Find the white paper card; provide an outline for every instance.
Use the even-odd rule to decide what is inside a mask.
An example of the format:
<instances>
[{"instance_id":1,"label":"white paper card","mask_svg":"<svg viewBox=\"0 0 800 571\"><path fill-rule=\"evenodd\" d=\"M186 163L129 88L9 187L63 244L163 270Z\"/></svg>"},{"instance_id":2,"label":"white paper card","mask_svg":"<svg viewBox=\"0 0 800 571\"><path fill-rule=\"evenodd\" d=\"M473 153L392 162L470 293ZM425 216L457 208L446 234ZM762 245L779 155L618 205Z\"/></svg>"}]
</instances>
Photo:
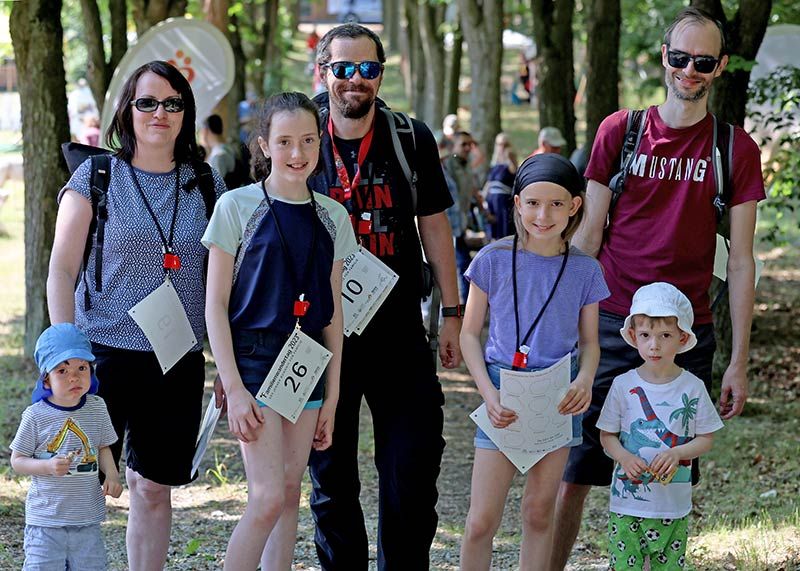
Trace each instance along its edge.
<instances>
[{"instance_id":1,"label":"white paper card","mask_svg":"<svg viewBox=\"0 0 800 571\"><path fill-rule=\"evenodd\" d=\"M304 333L299 329L295 329L283 347L260 389L256 398L295 424L317 383L321 377L331 357L332 353Z\"/></svg>"},{"instance_id":2,"label":"white paper card","mask_svg":"<svg viewBox=\"0 0 800 571\"><path fill-rule=\"evenodd\" d=\"M503 406L515 411L519 418L505 429L494 428L488 418L484 405L472 413L471 417L519 470L524 473L546 454L564 446L572 440L572 416L558 414L557 407L568 389L570 381L571 356L567 354L555 364L545 369L530 372L502 370L500 396ZM481 422L487 425L488 429L483 426Z\"/></svg>"},{"instance_id":3,"label":"white paper card","mask_svg":"<svg viewBox=\"0 0 800 571\"><path fill-rule=\"evenodd\" d=\"M193 459L191 474L194 475L197 471L203 458L221 413L223 407L217 408L215 405L215 397L212 393L211 399L206 409L204 417L200 427L196 444L196 450Z\"/></svg>"},{"instance_id":4,"label":"white paper card","mask_svg":"<svg viewBox=\"0 0 800 571\"><path fill-rule=\"evenodd\" d=\"M713 271L714 276L723 281L727 280L727 264L729 256L725 240L721 235L716 234L716 246ZM765 263L757 257L754 252L755 268L755 288L757 286L764 268Z\"/></svg>"},{"instance_id":5,"label":"white paper card","mask_svg":"<svg viewBox=\"0 0 800 571\"><path fill-rule=\"evenodd\" d=\"M353 333L361 334L387 297L398 280L398 276L384 263L363 247L344 259L342 283L342 300L344 331L345 336L349 336Z\"/></svg>"},{"instance_id":6,"label":"white paper card","mask_svg":"<svg viewBox=\"0 0 800 571\"><path fill-rule=\"evenodd\" d=\"M166 373L191 349L196 346L197 342L184 308L171 281L167 278L164 283L127 311L143 332L151 344L162 369L162 373Z\"/></svg>"},{"instance_id":7,"label":"white paper card","mask_svg":"<svg viewBox=\"0 0 800 571\"><path fill-rule=\"evenodd\" d=\"M512 463L520 473L524 474L546 454L535 454L509 448L504 449L497 442L503 443L503 434L506 429L497 429L492 425L487 412L485 404L481 404L481 406L470 414L470 418L482 429Z\"/></svg>"}]
</instances>

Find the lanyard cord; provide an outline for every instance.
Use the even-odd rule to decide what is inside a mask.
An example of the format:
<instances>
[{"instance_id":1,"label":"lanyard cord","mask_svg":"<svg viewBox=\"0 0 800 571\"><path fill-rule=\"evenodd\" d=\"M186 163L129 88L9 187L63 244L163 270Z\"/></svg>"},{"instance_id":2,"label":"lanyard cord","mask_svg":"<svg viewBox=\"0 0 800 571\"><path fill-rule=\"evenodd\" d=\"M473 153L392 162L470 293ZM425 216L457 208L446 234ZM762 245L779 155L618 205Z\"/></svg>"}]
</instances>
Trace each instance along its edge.
<instances>
[{"instance_id":1,"label":"lanyard cord","mask_svg":"<svg viewBox=\"0 0 800 571\"><path fill-rule=\"evenodd\" d=\"M169 237L165 236L164 232L160 225L150 204L140 185L139 181L134 168L129 162L128 164L129 169L135 187L140 195L149 214L157 229L163 245L164 253L168 253L172 252L174 241L174 232L176 223L179 201L179 185L180 165L176 165L175 174L175 200L171 222L169 230ZM165 274L168 270L165 267Z\"/></svg>"},{"instance_id":2,"label":"lanyard cord","mask_svg":"<svg viewBox=\"0 0 800 571\"><path fill-rule=\"evenodd\" d=\"M337 177L342 187L344 201L349 200L352 194L353 190L358 188L361 178L361 166L365 161L371 147L374 134L375 122L374 118L369 130L360 143L353 178L351 182L342 158L336 146L334 135L334 125L331 117L329 115L328 124L328 129Z\"/></svg>"},{"instance_id":3,"label":"lanyard cord","mask_svg":"<svg viewBox=\"0 0 800 571\"><path fill-rule=\"evenodd\" d=\"M298 299L304 292L299 291L296 281L294 262L291 256L274 207L274 203L267 191L266 186L266 179L263 179L261 184L263 193L268 203L270 211L274 220L284 256L290 271L289 272L295 298ZM313 264L316 248L317 223L316 203L313 193L313 191L309 190L313 217L312 218L311 251L306 260L306 262L302 277L303 285L307 285L309 278L309 272Z\"/></svg>"},{"instance_id":4,"label":"lanyard cord","mask_svg":"<svg viewBox=\"0 0 800 571\"><path fill-rule=\"evenodd\" d=\"M516 273L516 258L518 242L518 236L515 234L513 242L512 257L512 273L513 293L516 334L517 350L527 342L553 297L555 292L564 272L567 262L569 254L569 244L566 244L566 248L561 266L558 274L549 294L521 343L520 342L520 331L518 305L518 299Z\"/></svg>"}]
</instances>

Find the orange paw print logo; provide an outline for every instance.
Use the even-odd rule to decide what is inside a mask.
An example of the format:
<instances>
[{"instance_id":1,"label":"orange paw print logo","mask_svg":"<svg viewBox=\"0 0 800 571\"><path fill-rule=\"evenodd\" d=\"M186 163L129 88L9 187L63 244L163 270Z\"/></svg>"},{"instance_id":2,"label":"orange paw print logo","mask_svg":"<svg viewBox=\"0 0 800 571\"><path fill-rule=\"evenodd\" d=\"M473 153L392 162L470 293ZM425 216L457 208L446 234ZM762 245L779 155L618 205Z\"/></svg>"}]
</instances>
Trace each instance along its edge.
<instances>
[{"instance_id":1,"label":"orange paw print logo","mask_svg":"<svg viewBox=\"0 0 800 571\"><path fill-rule=\"evenodd\" d=\"M195 76L195 72L191 66L191 58L181 50L177 50L175 54L175 59L169 59L167 62L177 68L186 78L189 83L191 83Z\"/></svg>"}]
</instances>

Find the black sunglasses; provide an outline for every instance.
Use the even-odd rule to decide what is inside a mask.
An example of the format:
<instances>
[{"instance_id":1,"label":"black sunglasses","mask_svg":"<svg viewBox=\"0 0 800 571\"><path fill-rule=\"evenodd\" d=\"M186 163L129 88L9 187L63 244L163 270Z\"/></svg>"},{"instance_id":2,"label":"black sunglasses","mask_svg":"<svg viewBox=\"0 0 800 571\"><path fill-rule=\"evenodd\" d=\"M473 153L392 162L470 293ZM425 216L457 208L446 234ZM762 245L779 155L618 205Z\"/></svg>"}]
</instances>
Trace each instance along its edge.
<instances>
[{"instance_id":1,"label":"black sunglasses","mask_svg":"<svg viewBox=\"0 0 800 571\"><path fill-rule=\"evenodd\" d=\"M359 62L343 61L339 61L321 65L321 67L330 69L336 79L348 79L352 78L357 70L363 79L368 80L372 80L376 78L380 75L384 68L382 63L375 61L365 61Z\"/></svg>"},{"instance_id":2,"label":"black sunglasses","mask_svg":"<svg viewBox=\"0 0 800 571\"><path fill-rule=\"evenodd\" d=\"M151 113L156 111L159 105L162 105L165 111L169 113L178 113L184 111L185 105L183 100L181 97L173 96L160 101L151 97L144 97L131 101L131 105L135 107L139 111L145 113Z\"/></svg>"},{"instance_id":3,"label":"black sunglasses","mask_svg":"<svg viewBox=\"0 0 800 571\"><path fill-rule=\"evenodd\" d=\"M680 51L670 50L668 46L667 56L669 65L674 68L683 69L687 67L690 61L693 61L695 70L700 73L710 73L715 70L720 60L711 56L705 55L700 55L694 56Z\"/></svg>"}]
</instances>

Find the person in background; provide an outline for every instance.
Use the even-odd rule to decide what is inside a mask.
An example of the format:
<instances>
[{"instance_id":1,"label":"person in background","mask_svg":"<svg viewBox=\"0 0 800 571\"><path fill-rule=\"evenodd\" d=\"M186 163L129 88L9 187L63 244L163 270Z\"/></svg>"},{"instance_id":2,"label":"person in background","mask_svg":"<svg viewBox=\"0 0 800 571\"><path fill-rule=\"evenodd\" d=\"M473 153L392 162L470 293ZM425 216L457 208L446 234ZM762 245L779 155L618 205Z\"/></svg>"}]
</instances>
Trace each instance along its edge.
<instances>
[{"instance_id":1,"label":"person in background","mask_svg":"<svg viewBox=\"0 0 800 571\"><path fill-rule=\"evenodd\" d=\"M230 146L226 144L223 135L224 131L222 119L218 114L212 114L203 121L203 126L200 132L200 143L206 149L207 154L204 160L217 170L223 178L233 172L236 166L236 157L235 152Z\"/></svg>"},{"instance_id":2,"label":"person in background","mask_svg":"<svg viewBox=\"0 0 800 571\"><path fill-rule=\"evenodd\" d=\"M513 206L512 189L517 168L517 156L507 135L501 132L496 137L491 163L483 193L486 200L488 211L491 216L490 235L492 239L496 240L513 233L512 219L511 215Z\"/></svg>"},{"instance_id":3,"label":"person in background","mask_svg":"<svg viewBox=\"0 0 800 571\"><path fill-rule=\"evenodd\" d=\"M553 153L560 154L563 148L567 143L560 130L555 127L545 127L540 130L538 137L538 148L532 152L530 156L532 156L544 153Z\"/></svg>"}]
</instances>

